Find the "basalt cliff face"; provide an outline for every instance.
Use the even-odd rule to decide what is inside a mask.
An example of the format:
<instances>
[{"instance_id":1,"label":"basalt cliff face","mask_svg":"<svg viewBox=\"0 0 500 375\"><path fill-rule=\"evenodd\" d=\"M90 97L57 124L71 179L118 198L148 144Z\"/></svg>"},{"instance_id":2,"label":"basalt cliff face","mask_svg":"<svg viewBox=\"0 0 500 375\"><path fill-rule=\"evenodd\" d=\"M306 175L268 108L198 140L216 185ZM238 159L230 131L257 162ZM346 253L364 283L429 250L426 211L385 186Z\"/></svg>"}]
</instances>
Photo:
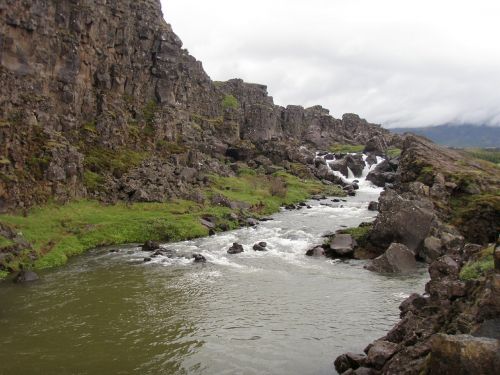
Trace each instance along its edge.
<instances>
[{"instance_id":1,"label":"basalt cliff face","mask_svg":"<svg viewBox=\"0 0 500 375\"><path fill-rule=\"evenodd\" d=\"M376 136L390 143L393 137L387 131L352 114L344 115L342 120L335 119L319 106L306 109L299 106L277 107L264 86L233 80L226 82L212 82L199 62L184 49L180 40L164 20L159 0L125 1L86 0L48 1L19 1L7 0L0 4L0 194L0 212L22 209L51 200L63 202L76 198L89 197L109 201L161 201L177 197L189 197L196 185L203 184L204 173L232 174L225 160L247 160L259 154L269 155L276 164L285 161L305 162L297 146L306 145L312 149L328 146L335 142L363 143Z\"/></svg>"}]
</instances>

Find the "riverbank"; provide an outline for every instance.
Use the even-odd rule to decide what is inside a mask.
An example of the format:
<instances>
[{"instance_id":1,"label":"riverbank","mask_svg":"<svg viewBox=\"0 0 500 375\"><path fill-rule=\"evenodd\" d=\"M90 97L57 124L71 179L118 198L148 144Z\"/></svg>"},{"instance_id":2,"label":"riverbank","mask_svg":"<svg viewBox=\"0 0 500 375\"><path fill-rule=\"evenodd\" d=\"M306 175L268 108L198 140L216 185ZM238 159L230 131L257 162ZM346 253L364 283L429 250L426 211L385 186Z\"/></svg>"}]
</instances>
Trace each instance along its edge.
<instances>
[{"instance_id":1,"label":"riverbank","mask_svg":"<svg viewBox=\"0 0 500 375\"><path fill-rule=\"evenodd\" d=\"M293 204L303 201L314 194L323 194L339 196L345 195L341 188L334 185L325 185L318 181L301 179L285 172L277 172L271 175L262 174L252 169L242 168L236 177L211 176L209 187L197 192L197 201L180 199L162 203L139 203L127 204L122 202L112 205L89 200L76 201L63 205L52 204L32 209L25 215L0 215L0 225L6 229L1 243L0 250L12 250L0 260L0 278L6 278L9 273L28 268L40 269L60 266L66 263L68 258L95 247L128 243L140 243L150 239L165 242L178 241L207 236L210 230L219 231L233 229L247 224L246 218L260 218L278 211L282 205ZM215 227L210 228L202 224L202 219L208 217Z\"/></svg>"}]
</instances>

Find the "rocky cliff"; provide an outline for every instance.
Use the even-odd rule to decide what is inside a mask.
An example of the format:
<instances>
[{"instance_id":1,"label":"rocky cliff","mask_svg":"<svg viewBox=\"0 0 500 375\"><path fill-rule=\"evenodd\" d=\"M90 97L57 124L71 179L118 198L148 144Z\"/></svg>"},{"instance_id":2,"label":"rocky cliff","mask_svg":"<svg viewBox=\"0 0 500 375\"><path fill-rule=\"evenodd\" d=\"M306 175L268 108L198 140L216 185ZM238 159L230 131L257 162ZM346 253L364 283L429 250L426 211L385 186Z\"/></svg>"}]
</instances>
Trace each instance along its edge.
<instances>
[{"instance_id":1,"label":"rocky cliff","mask_svg":"<svg viewBox=\"0 0 500 375\"><path fill-rule=\"evenodd\" d=\"M264 86L236 81L212 82L198 61L182 48L182 43L164 20L158 0L124 1L84 0L20 1L6 0L0 4L0 198L0 212L25 208L54 198L58 203L85 196L105 200L161 201L178 196L188 196L195 186L203 181L202 173L231 174L223 161L227 158L266 152L290 159L297 157L289 154L292 145L309 145L315 148L328 146L335 142L362 143L376 135L390 138L388 132L353 115L345 115L342 120L333 119L321 106L305 109L298 106L276 107Z\"/></svg>"}]
</instances>

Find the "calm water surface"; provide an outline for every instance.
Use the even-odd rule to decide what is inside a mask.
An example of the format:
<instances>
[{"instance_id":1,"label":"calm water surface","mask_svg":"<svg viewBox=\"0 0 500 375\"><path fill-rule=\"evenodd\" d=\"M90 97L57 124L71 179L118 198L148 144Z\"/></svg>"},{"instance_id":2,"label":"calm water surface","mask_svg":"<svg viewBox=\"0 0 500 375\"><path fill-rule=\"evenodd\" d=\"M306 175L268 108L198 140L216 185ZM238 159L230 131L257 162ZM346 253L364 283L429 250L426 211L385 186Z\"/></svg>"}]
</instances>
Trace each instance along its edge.
<instances>
[{"instance_id":1,"label":"calm water surface","mask_svg":"<svg viewBox=\"0 0 500 375\"><path fill-rule=\"evenodd\" d=\"M0 374L333 374L332 360L344 351L361 351L370 341L383 335L398 319L398 306L409 293L422 291L427 278L425 269L410 277L389 277L363 270L363 261L337 261L304 257L305 250L321 241L320 234L371 220L375 214L366 209L368 202L377 199L380 190L372 188L362 181L360 194L330 208L313 201L313 208L276 214L273 221L262 223L256 228L248 228L193 241L164 245L182 253L201 252L209 261L205 264L195 264L186 259L157 258L150 264L141 261L147 255L137 247L123 247L117 254L101 248L71 260L68 266L43 273L41 282L28 285L0 284ZM245 253L230 256L225 250L236 240L244 245ZM250 247L257 241L267 241L269 252L254 252Z\"/></svg>"}]
</instances>

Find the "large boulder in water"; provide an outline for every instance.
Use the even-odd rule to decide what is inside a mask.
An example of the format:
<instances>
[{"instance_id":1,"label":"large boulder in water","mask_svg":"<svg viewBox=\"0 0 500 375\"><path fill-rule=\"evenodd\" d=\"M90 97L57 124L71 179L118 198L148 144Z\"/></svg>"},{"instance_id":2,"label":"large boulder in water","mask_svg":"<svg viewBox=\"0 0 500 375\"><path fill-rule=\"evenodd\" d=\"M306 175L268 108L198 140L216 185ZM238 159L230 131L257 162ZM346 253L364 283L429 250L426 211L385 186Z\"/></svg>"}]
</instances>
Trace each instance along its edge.
<instances>
[{"instance_id":1,"label":"large boulder in water","mask_svg":"<svg viewBox=\"0 0 500 375\"><path fill-rule=\"evenodd\" d=\"M366 266L367 269L372 271L384 273L399 273L406 274L415 271L417 266L414 253L405 246L398 243L392 243L385 253L373 260L372 260L370 264Z\"/></svg>"},{"instance_id":2,"label":"large boulder in water","mask_svg":"<svg viewBox=\"0 0 500 375\"><path fill-rule=\"evenodd\" d=\"M230 254L236 254L244 252L244 249L242 245L235 242L228 250L227 253Z\"/></svg>"},{"instance_id":3,"label":"large boulder in water","mask_svg":"<svg viewBox=\"0 0 500 375\"><path fill-rule=\"evenodd\" d=\"M31 282L39 280L39 276L34 272L29 270L22 270L15 276L14 281L16 283L22 283Z\"/></svg>"},{"instance_id":4,"label":"large boulder in water","mask_svg":"<svg viewBox=\"0 0 500 375\"><path fill-rule=\"evenodd\" d=\"M328 245L328 248L326 252L328 256L335 257L346 258L352 258L354 253L355 248L357 245L356 241L351 235L347 234L336 234L334 238L332 239Z\"/></svg>"},{"instance_id":5,"label":"large boulder in water","mask_svg":"<svg viewBox=\"0 0 500 375\"><path fill-rule=\"evenodd\" d=\"M147 240L142 246L142 250L145 251L154 251L159 249L160 247L160 246L159 242L150 240Z\"/></svg>"},{"instance_id":6,"label":"large boulder in water","mask_svg":"<svg viewBox=\"0 0 500 375\"><path fill-rule=\"evenodd\" d=\"M348 175L348 170L350 169L355 177L360 177L365 167L365 163L361 154L347 154L344 158L336 160L332 162L329 162L329 165L332 170L337 171L343 174L347 179Z\"/></svg>"}]
</instances>

